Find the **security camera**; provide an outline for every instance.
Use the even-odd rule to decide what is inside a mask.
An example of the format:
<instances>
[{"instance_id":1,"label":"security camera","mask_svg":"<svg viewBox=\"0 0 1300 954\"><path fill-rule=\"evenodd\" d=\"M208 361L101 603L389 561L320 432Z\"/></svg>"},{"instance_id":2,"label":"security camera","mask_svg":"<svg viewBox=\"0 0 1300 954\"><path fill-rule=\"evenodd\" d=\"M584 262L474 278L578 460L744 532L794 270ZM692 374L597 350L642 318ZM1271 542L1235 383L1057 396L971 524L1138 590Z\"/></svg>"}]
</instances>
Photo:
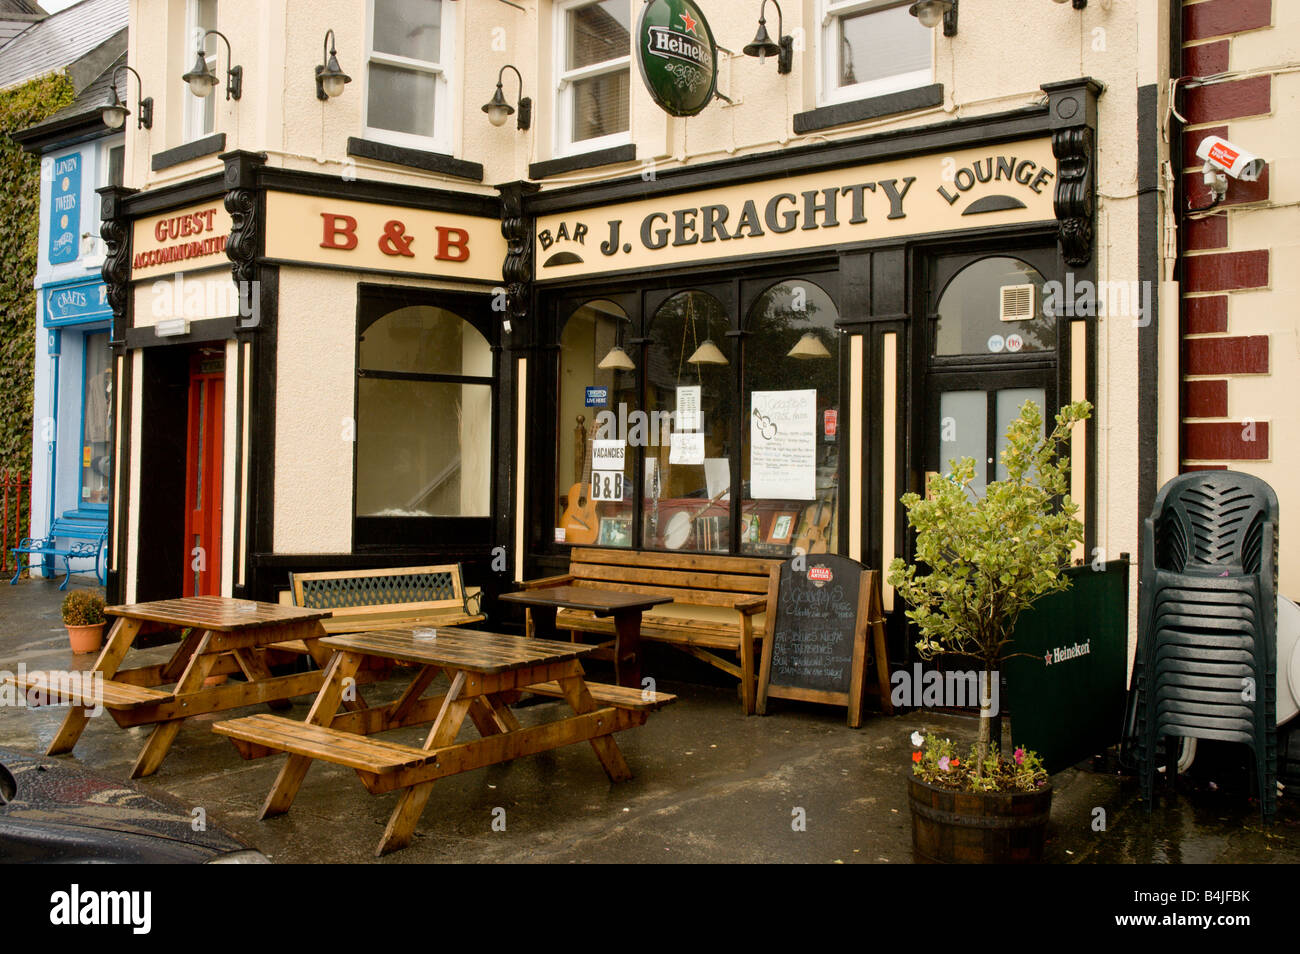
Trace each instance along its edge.
<instances>
[{"instance_id":1,"label":"security camera","mask_svg":"<svg viewBox=\"0 0 1300 954\"><path fill-rule=\"evenodd\" d=\"M1252 182L1258 180L1265 167L1265 160L1241 148L1218 136L1209 136L1202 140L1197 150L1197 157L1204 161L1207 178L1211 172L1224 173L1242 181Z\"/></svg>"}]
</instances>

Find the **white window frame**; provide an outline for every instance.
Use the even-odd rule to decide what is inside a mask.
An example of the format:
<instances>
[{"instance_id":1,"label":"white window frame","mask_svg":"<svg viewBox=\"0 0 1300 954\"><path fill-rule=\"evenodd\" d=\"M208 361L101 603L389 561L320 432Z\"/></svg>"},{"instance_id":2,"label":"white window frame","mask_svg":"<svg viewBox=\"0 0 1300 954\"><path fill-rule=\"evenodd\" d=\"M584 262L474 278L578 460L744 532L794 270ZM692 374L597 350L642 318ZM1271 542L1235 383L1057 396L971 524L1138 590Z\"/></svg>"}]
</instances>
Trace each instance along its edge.
<instances>
[{"instance_id":1,"label":"white window frame","mask_svg":"<svg viewBox=\"0 0 1300 954\"><path fill-rule=\"evenodd\" d=\"M568 29L567 19L571 11L594 0L561 0L554 5L553 36L553 58L556 94L555 156L577 155L631 143L631 105L629 101L629 129L618 133L577 141L573 141L574 81L625 70L629 73L629 100L631 96L631 74L632 66L631 45L637 17L634 10L630 18L629 47L627 55L573 70L566 70Z\"/></svg>"},{"instance_id":2,"label":"white window frame","mask_svg":"<svg viewBox=\"0 0 1300 954\"><path fill-rule=\"evenodd\" d=\"M449 154L453 153L456 110L452 101L452 92L456 75L456 4L441 0L440 39L440 62L435 63L378 51L373 49L375 7L374 0L366 0L366 58L361 85L364 135L367 139L420 150ZM430 137L371 126L368 121L370 67L374 63L433 75L436 81L434 105L434 134Z\"/></svg>"},{"instance_id":3,"label":"white window frame","mask_svg":"<svg viewBox=\"0 0 1300 954\"><path fill-rule=\"evenodd\" d=\"M930 35L931 62L927 68L842 87L838 86L840 35L840 18L866 12L876 12L899 6L906 7L909 0L819 0L820 28L820 53L818 102L822 105L849 102L930 85L933 81L934 61L934 35L938 30L926 30ZM916 29L924 29L917 20Z\"/></svg>"},{"instance_id":4,"label":"white window frame","mask_svg":"<svg viewBox=\"0 0 1300 954\"><path fill-rule=\"evenodd\" d=\"M206 98L197 97L187 89L184 95L184 126L185 142L193 141L215 133L217 108L216 97L224 95L224 83L219 83ZM194 54L200 45L202 34L198 26L199 0L186 0L186 21L185 48L183 56L183 73L188 73L194 64ZM217 54L220 43L215 41L210 52L205 52L205 60L209 70L220 77L217 71ZM210 102L212 106L212 128L205 128L206 108ZM220 14L220 0L216 0L218 19Z\"/></svg>"}]
</instances>

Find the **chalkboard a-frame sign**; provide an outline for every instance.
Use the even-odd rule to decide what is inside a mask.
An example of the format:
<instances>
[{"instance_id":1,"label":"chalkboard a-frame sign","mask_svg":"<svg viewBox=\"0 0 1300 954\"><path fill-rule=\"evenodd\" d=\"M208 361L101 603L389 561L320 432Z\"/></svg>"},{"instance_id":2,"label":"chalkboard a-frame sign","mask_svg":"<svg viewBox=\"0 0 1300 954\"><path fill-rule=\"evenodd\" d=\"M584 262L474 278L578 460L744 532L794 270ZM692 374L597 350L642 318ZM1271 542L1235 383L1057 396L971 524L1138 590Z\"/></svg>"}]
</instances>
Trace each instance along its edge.
<instances>
[{"instance_id":1,"label":"chalkboard a-frame sign","mask_svg":"<svg viewBox=\"0 0 1300 954\"><path fill-rule=\"evenodd\" d=\"M861 726L864 694L878 695L882 712L892 715L879 571L866 569L854 560L834 555L820 554L805 557L806 569L794 569L794 558L771 570L779 579L769 589L767 617L770 622L769 636L764 640L756 710L765 715L768 697L776 697L846 706L849 726ZM876 686L866 687L869 630L876 671Z\"/></svg>"}]
</instances>

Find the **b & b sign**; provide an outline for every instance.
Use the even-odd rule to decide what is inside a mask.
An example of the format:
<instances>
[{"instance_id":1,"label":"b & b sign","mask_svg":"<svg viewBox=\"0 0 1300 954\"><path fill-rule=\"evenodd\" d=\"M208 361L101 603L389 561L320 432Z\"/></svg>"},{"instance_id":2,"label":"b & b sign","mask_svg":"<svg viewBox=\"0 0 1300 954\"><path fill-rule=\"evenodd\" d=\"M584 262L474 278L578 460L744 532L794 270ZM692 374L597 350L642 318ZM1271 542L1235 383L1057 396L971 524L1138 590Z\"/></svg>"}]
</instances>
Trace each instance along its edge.
<instances>
[{"instance_id":1,"label":"b & b sign","mask_svg":"<svg viewBox=\"0 0 1300 954\"><path fill-rule=\"evenodd\" d=\"M670 115L683 117L695 115L702 111L713 97L716 88L717 54L712 34L702 13L692 0L651 0L643 9L637 32L637 58L642 78L653 100Z\"/></svg>"}]
</instances>

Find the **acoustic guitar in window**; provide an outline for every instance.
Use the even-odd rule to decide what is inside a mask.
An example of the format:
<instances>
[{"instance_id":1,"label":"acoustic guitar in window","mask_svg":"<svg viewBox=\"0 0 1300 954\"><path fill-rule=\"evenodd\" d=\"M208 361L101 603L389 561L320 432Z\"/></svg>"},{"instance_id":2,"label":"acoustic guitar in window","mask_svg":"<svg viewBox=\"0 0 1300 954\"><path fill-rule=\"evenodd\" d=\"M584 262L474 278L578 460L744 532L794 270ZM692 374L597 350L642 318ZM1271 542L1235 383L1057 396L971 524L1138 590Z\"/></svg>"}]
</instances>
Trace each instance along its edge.
<instances>
[{"instance_id":1,"label":"acoustic guitar in window","mask_svg":"<svg viewBox=\"0 0 1300 954\"><path fill-rule=\"evenodd\" d=\"M597 427L593 422L589 437L583 430L580 424L576 434L581 442L582 480L569 488L566 507L561 516L560 526L565 530L565 543L588 545L595 543L598 538L599 522L595 503L591 498L591 454L589 450L590 439L594 438Z\"/></svg>"}]
</instances>

